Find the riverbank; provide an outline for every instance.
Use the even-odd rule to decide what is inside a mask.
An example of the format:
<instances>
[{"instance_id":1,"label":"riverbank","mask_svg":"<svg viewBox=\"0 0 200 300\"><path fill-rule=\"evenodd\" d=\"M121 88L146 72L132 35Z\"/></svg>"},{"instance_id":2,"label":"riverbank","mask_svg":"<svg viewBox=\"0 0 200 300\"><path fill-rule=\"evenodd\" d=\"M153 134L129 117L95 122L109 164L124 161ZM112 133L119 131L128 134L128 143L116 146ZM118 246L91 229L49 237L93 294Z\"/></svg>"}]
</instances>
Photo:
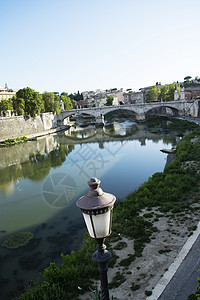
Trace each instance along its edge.
<instances>
[{"instance_id":1,"label":"riverbank","mask_svg":"<svg viewBox=\"0 0 200 300\"><path fill-rule=\"evenodd\" d=\"M26 139L27 137L26 141L31 140L35 138L41 137L47 135L48 135L62 131L67 130L70 128L70 125L66 125L68 126L62 126L51 129L46 130L38 132L27 134L26 135ZM5 141L5 139L1 139L0 142L1 143ZM16 138L20 138L23 136L19 136L19 135L14 138L18 139Z\"/></svg>"},{"instance_id":2,"label":"riverbank","mask_svg":"<svg viewBox=\"0 0 200 300\"><path fill-rule=\"evenodd\" d=\"M67 126L62 126L47 130L35 133L33 133L26 135L28 139L31 139L44 136L47 135L48 135L62 131L67 130L70 128L70 125L65 125Z\"/></svg>"},{"instance_id":3,"label":"riverbank","mask_svg":"<svg viewBox=\"0 0 200 300\"><path fill-rule=\"evenodd\" d=\"M108 273L109 283L113 281L117 274L121 275L121 279L125 282L120 283L120 279L117 283L119 286L110 290L110 294L116 299L120 300L135 299L139 300L150 299L147 295L151 296L157 284L159 283L160 279L167 276L168 270L175 260L192 234L192 229L197 227L199 220L198 212L191 214L185 214L184 217L178 216L175 219L173 214L159 214L159 220L153 222L153 225L160 229L151 238L151 242L147 244L143 252L142 257L137 257L135 261L128 266L120 266L120 260L128 259L133 252L133 248L134 240L125 237L121 235L122 238L120 242L126 244L126 248L119 250L114 250L118 258L115 266L108 269ZM78 297L83 300L91 300L90 292ZM200 207L200 204L192 206L198 211ZM113 250L117 246L118 242L111 244ZM156 208L151 211L155 216L158 212ZM99 281L95 281L95 284L100 290ZM143 210L140 215L142 216L149 211ZM155 300L158 298L150 298ZM190 231L187 230L191 227ZM154 221L151 218L150 221ZM196 233L194 230L194 236Z\"/></svg>"},{"instance_id":4,"label":"riverbank","mask_svg":"<svg viewBox=\"0 0 200 300\"><path fill-rule=\"evenodd\" d=\"M139 215L147 221L152 223L153 227L157 228L150 238L150 242L147 242L141 255L128 264L120 264L124 261L128 261L131 255L134 255L134 239L123 235L119 230L120 239L120 243L124 245L123 249L118 249L119 241L110 244L109 250L112 249L118 258L113 268L108 268L108 277L110 283L116 282L116 287L110 290L110 294L117 300L122 300L133 299L142 300L146 299L157 300L160 295L174 273L190 249L192 241L197 237L200 231L199 215L200 203L200 186L198 182L196 187L188 194L184 202L189 204L186 208L169 210L161 212L159 206L140 210ZM166 167L176 158L174 154L169 154L166 164ZM90 293L86 293L79 298L82 300L87 300L91 299ZM191 161L187 161L181 164L183 168L194 165ZM200 137L191 139L191 143L200 143ZM196 165L196 173L200 175L200 161ZM95 281L95 285L99 288L99 281ZM118 283L116 280L116 274L118 274ZM156 286L156 292L153 291Z\"/></svg>"},{"instance_id":5,"label":"riverbank","mask_svg":"<svg viewBox=\"0 0 200 300\"><path fill-rule=\"evenodd\" d=\"M198 222L199 196L200 192L199 186L200 158L199 146L200 142L200 132L197 130L185 138L177 147L176 154L176 159L168 165L163 173L156 173L135 192L129 195L124 202L118 203L114 209L112 235L105 240L108 244L108 249L113 251L113 257L112 264L113 268L109 266L108 276L111 287L110 292L117 299L144 299L151 294L156 284L176 257L179 251L189 237L195 229ZM52 299L61 299L61 293L67 293L64 299L77 299L78 286L85 291L86 286L85 277L87 278L87 284L91 285L90 278L100 278L95 272L97 268L91 260L91 254L94 250L96 244L87 237L78 253L63 258L63 265L57 267L53 265L46 269L45 274L46 278L45 282L30 292L28 298L20 297L20 299L31 299L39 293L44 292L52 295ZM66 275L71 264L76 266L75 274ZM59 295L55 295L54 286L50 282L56 283L59 287ZM88 294L84 294L78 299L91 299ZM66 291L66 286L70 287L70 291ZM96 284L99 288L99 279ZM74 295L69 297L69 292ZM44 288L48 286L48 290Z\"/></svg>"}]
</instances>

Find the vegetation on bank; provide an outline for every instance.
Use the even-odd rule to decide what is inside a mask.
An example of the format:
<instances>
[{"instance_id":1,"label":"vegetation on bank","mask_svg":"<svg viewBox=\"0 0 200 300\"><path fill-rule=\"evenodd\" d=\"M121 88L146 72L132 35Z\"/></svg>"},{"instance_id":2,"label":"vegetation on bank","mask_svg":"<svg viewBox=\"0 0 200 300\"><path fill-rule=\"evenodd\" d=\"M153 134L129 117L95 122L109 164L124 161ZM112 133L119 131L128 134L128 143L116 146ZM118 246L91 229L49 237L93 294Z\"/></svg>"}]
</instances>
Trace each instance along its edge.
<instances>
[{"instance_id":1,"label":"vegetation on bank","mask_svg":"<svg viewBox=\"0 0 200 300\"><path fill-rule=\"evenodd\" d=\"M200 298L200 278L197 278L198 285L197 290L188 297L188 300L199 300Z\"/></svg>"},{"instance_id":2,"label":"vegetation on bank","mask_svg":"<svg viewBox=\"0 0 200 300\"><path fill-rule=\"evenodd\" d=\"M42 94L28 87L17 91L16 95L9 99L8 100L4 99L0 102L0 112L5 112L9 110L14 112L19 115L23 115L26 114L34 117L39 114L43 112L55 112L59 115L61 111L61 99L63 103L65 110L69 110L77 107L77 101L82 100L83 98L82 94L78 93L68 95L68 94L64 92L60 95L57 93L49 92L45 92Z\"/></svg>"},{"instance_id":3,"label":"vegetation on bank","mask_svg":"<svg viewBox=\"0 0 200 300\"><path fill-rule=\"evenodd\" d=\"M189 134L179 143L175 152L175 159L165 168L164 172L157 172L139 187L139 189L126 197L125 201L117 203L114 209L113 218L112 235L106 239L107 246L110 250L113 242L118 242L117 249L127 246L121 240L121 235L133 239L134 243L133 254L127 258L120 261L120 265L126 267L138 257L142 256L143 250L146 244L150 242L153 232L158 230L150 220L150 214L152 214L152 208L156 208L158 212L166 213L170 212L175 214L180 212L193 210L190 204L200 201L194 197L191 201L189 194L197 190L200 178L200 129L199 127ZM49 267L44 270L44 280L41 282L36 282L25 290L24 293L16 298L18 300L49 299L47 300L66 299L78 299L79 294L89 290L92 284L93 279L98 279L99 275L96 264L90 257L95 250L96 242L85 234L81 250L77 253L72 251L70 255L61 255L62 259L62 265L56 265L53 261ZM117 273L110 284L112 287L118 287L125 279L123 274ZM109 263L110 267L114 266L117 258L113 251L113 257ZM144 207L149 212L141 216L139 213ZM133 285L132 290L139 288Z\"/></svg>"},{"instance_id":4,"label":"vegetation on bank","mask_svg":"<svg viewBox=\"0 0 200 300\"><path fill-rule=\"evenodd\" d=\"M3 146L7 146L14 145L18 143L21 143L29 141L27 140L29 139L25 136L23 136L23 137L11 139L8 139L0 142L0 147Z\"/></svg>"}]
</instances>

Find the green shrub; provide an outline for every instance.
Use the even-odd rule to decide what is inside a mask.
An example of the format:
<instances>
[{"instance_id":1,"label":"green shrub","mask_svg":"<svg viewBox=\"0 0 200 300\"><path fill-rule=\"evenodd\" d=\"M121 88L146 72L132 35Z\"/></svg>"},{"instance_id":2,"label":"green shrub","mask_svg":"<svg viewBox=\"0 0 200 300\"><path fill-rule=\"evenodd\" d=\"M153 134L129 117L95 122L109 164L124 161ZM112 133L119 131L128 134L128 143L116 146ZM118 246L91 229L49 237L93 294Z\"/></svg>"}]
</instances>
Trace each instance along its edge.
<instances>
[{"instance_id":1,"label":"green shrub","mask_svg":"<svg viewBox=\"0 0 200 300\"><path fill-rule=\"evenodd\" d=\"M131 288L132 291L136 291L136 290L140 289L140 285L138 285L133 282L130 288Z\"/></svg>"},{"instance_id":2,"label":"green shrub","mask_svg":"<svg viewBox=\"0 0 200 300\"><path fill-rule=\"evenodd\" d=\"M124 259L119 262L119 265L122 266L129 266L135 259L136 258L135 255L130 255L129 257Z\"/></svg>"},{"instance_id":3,"label":"green shrub","mask_svg":"<svg viewBox=\"0 0 200 300\"><path fill-rule=\"evenodd\" d=\"M110 289L119 287L122 283L126 281L126 279L124 275L119 272L117 272L112 281L109 285L109 287Z\"/></svg>"},{"instance_id":4,"label":"green shrub","mask_svg":"<svg viewBox=\"0 0 200 300\"><path fill-rule=\"evenodd\" d=\"M127 243L122 241L118 243L114 248L116 250L120 250L127 247Z\"/></svg>"},{"instance_id":5,"label":"green shrub","mask_svg":"<svg viewBox=\"0 0 200 300\"><path fill-rule=\"evenodd\" d=\"M199 300L200 298L200 278L197 278L198 284L198 286L196 292L192 294L188 297L188 300Z\"/></svg>"},{"instance_id":6,"label":"green shrub","mask_svg":"<svg viewBox=\"0 0 200 300\"><path fill-rule=\"evenodd\" d=\"M150 291L146 290L145 293L146 296L151 296L152 295L152 291Z\"/></svg>"}]
</instances>

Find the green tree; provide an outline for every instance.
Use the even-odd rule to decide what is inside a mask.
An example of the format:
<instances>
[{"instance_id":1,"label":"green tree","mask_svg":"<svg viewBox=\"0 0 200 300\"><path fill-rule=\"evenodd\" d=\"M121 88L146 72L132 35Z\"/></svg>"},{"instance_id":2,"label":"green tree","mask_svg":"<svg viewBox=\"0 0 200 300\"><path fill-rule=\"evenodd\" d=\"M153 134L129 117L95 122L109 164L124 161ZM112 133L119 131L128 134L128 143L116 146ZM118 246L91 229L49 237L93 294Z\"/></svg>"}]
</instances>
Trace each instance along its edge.
<instances>
[{"instance_id":1,"label":"green tree","mask_svg":"<svg viewBox=\"0 0 200 300\"><path fill-rule=\"evenodd\" d=\"M54 96L54 111L55 111L57 115L59 115L61 111L60 96L56 94Z\"/></svg>"},{"instance_id":2,"label":"green tree","mask_svg":"<svg viewBox=\"0 0 200 300\"><path fill-rule=\"evenodd\" d=\"M71 110L73 107L72 101L71 101L70 97L69 97L65 95L61 95L61 98L64 104L65 111L66 110Z\"/></svg>"},{"instance_id":3,"label":"green tree","mask_svg":"<svg viewBox=\"0 0 200 300\"><path fill-rule=\"evenodd\" d=\"M4 99L0 101L0 111L7 112L5 111L13 110L12 99Z\"/></svg>"},{"instance_id":4,"label":"green tree","mask_svg":"<svg viewBox=\"0 0 200 300\"><path fill-rule=\"evenodd\" d=\"M16 98L15 95L12 99L13 104L13 108L15 112L19 115L23 115L24 113L25 106L25 102L23 98Z\"/></svg>"},{"instance_id":5,"label":"green tree","mask_svg":"<svg viewBox=\"0 0 200 300\"><path fill-rule=\"evenodd\" d=\"M108 96L106 102L106 106L112 106L113 104L113 98L114 100L113 96Z\"/></svg>"},{"instance_id":6,"label":"green tree","mask_svg":"<svg viewBox=\"0 0 200 300\"><path fill-rule=\"evenodd\" d=\"M26 88L21 89L16 93L16 97L24 99L25 105L25 112L33 117L34 117L41 112L42 109L44 109L44 103L42 97L39 93L28 87Z\"/></svg>"},{"instance_id":7,"label":"green tree","mask_svg":"<svg viewBox=\"0 0 200 300\"><path fill-rule=\"evenodd\" d=\"M180 94L180 84L178 84L172 83L174 84L170 84L169 87L166 97L166 101L174 101L174 94L176 88L179 96Z\"/></svg>"},{"instance_id":8,"label":"green tree","mask_svg":"<svg viewBox=\"0 0 200 300\"><path fill-rule=\"evenodd\" d=\"M43 95L42 94L45 110L45 112L56 112L58 116L60 114L61 110L60 100L60 96L58 94L51 92L44 92Z\"/></svg>"},{"instance_id":9,"label":"green tree","mask_svg":"<svg viewBox=\"0 0 200 300\"><path fill-rule=\"evenodd\" d=\"M60 95L63 96L65 96L69 98L71 101L73 108L76 108L77 106L77 100L74 99L74 94L67 95L69 94L64 92ZM82 99L83 99L83 95L81 94Z\"/></svg>"},{"instance_id":10,"label":"green tree","mask_svg":"<svg viewBox=\"0 0 200 300\"><path fill-rule=\"evenodd\" d=\"M72 103L74 109L78 108L77 107L77 101L73 99L71 99L71 103Z\"/></svg>"},{"instance_id":11,"label":"green tree","mask_svg":"<svg viewBox=\"0 0 200 300\"><path fill-rule=\"evenodd\" d=\"M146 93L146 100L148 101L157 100L158 98L158 90L156 86L153 86L149 88L151 89Z\"/></svg>"},{"instance_id":12,"label":"green tree","mask_svg":"<svg viewBox=\"0 0 200 300\"><path fill-rule=\"evenodd\" d=\"M162 85L159 91L158 100L162 101L160 100L162 99L164 101L166 101L167 95L169 89L168 86L164 85L163 87Z\"/></svg>"},{"instance_id":13,"label":"green tree","mask_svg":"<svg viewBox=\"0 0 200 300\"><path fill-rule=\"evenodd\" d=\"M81 92L81 95L79 91L77 93L73 94L71 93L69 96L70 99L72 100L72 99L76 101L78 101L83 100L83 96ZM65 93L60 94L62 95Z\"/></svg>"},{"instance_id":14,"label":"green tree","mask_svg":"<svg viewBox=\"0 0 200 300\"><path fill-rule=\"evenodd\" d=\"M186 76L184 79L184 81L191 81L189 80L193 77L189 76Z\"/></svg>"},{"instance_id":15,"label":"green tree","mask_svg":"<svg viewBox=\"0 0 200 300\"><path fill-rule=\"evenodd\" d=\"M45 112L54 112L55 106L54 104L55 100L55 94L52 92L44 92L42 95L42 97L43 99Z\"/></svg>"}]
</instances>

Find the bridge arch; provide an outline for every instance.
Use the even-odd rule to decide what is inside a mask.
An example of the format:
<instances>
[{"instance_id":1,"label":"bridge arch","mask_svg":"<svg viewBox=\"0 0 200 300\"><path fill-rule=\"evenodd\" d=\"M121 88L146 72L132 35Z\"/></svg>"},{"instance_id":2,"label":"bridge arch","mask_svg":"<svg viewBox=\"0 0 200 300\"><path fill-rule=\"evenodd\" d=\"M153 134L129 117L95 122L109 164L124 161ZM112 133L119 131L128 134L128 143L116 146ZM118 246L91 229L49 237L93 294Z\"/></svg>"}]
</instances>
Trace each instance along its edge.
<instances>
[{"instance_id":1,"label":"bridge arch","mask_svg":"<svg viewBox=\"0 0 200 300\"><path fill-rule=\"evenodd\" d=\"M168 104L164 105L161 103L162 104L155 107L152 107L148 108L145 110L145 114L149 114L149 113L153 112L161 114L163 113L164 114L168 115L171 113L166 109L170 109L170 110L173 114L174 115L179 115L180 111L179 109L175 107Z\"/></svg>"},{"instance_id":2,"label":"bridge arch","mask_svg":"<svg viewBox=\"0 0 200 300\"><path fill-rule=\"evenodd\" d=\"M87 111L81 110L83 111L72 110L74 111L70 110L72 111L68 111L60 112L62 113L58 116L57 121L58 123L63 124L64 124L64 120L70 117L76 116L77 114L79 115L83 115L81 116L87 115L91 117L94 117L95 119L95 114L91 111Z\"/></svg>"}]
</instances>

